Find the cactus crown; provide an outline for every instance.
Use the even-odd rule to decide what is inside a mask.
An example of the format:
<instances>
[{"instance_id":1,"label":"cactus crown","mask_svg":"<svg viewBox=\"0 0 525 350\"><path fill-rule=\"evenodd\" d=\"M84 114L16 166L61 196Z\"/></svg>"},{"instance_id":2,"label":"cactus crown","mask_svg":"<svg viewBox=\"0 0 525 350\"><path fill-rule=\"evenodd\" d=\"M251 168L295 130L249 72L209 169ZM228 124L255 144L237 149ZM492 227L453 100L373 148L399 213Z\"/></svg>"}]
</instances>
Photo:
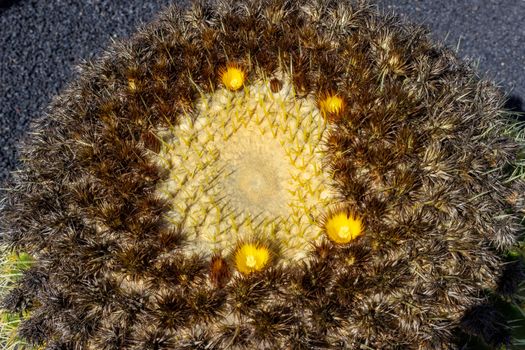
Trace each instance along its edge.
<instances>
[{"instance_id":1,"label":"cactus crown","mask_svg":"<svg viewBox=\"0 0 525 350\"><path fill-rule=\"evenodd\" d=\"M448 50L431 43L424 30L378 13L376 9L361 2L312 0L222 1L211 3L199 2L186 11L173 7L129 41L117 44L91 65L54 101L50 113L33 127L38 131L23 149L24 164L6 198L2 214L3 242L13 249L29 253L36 260L3 301L10 312L28 311L17 332L28 343L48 349L88 349L305 348L447 349L452 346L454 331L467 313L487 299L486 290L497 290L505 261L501 256L514 244L522 225L524 180L511 172L523 144L502 112L503 99L495 86L478 78Z\"/></svg>"}]
</instances>

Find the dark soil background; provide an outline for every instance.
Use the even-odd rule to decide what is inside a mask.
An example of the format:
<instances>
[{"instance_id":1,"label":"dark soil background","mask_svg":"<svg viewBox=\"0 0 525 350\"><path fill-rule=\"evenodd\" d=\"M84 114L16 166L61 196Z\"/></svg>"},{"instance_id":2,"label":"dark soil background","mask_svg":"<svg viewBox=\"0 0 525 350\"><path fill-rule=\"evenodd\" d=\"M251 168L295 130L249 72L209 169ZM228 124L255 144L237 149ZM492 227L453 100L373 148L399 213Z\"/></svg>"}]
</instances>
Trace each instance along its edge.
<instances>
[{"instance_id":1,"label":"dark soil background","mask_svg":"<svg viewBox=\"0 0 525 350\"><path fill-rule=\"evenodd\" d=\"M0 0L0 187L9 177L9 172L15 169L17 164L16 148L19 140L25 136L32 119L42 114L52 97L61 91L67 82L75 77L75 65L86 59L94 58L114 39L125 38L134 32L137 26L152 19L156 13L174 0ZM510 97L508 107L517 110L522 110L525 97L525 0L375 0L384 12L393 12L406 16L409 20L426 25L432 30L434 38L458 50L459 55L473 62L478 62L480 74L497 82Z\"/></svg>"}]
</instances>

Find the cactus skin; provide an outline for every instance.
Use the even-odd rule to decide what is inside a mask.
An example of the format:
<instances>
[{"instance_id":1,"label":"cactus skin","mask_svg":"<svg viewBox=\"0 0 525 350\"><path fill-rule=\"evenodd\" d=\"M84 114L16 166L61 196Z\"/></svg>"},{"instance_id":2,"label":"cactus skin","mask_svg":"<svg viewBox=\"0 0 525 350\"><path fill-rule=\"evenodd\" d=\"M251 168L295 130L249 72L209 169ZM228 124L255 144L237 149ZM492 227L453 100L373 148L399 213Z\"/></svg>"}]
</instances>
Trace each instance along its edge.
<instances>
[{"instance_id":1,"label":"cactus skin","mask_svg":"<svg viewBox=\"0 0 525 350\"><path fill-rule=\"evenodd\" d=\"M425 30L379 14L375 8L360 2L308 0L220 1L213 4L197 3L188 12L174 7L128 42L118 43L95 62L82 67L79 78L54 100L48 114L34 124L32 137L22 146L22 167L5 195L1 221L2 242L14 250L27 252L37 260L2 304L13 313L23 304L30 316L19 327L19 337L46 349L182 349L213 348L256 349L273 348L310 349L454 349L454 333L463 321L469 334L486 332L488 321L480 328L463 317L487 302L486 290L496 290L506 262L502 256L516 241L524 208L522 178L511 179L510 170L524 144L507 133L510 127L502 108L505 99L494 85L479 78L449 50L432 44ZM366 233L347 246L338 246L324 240L313 245L305 262L283 266L277 264L247 276L234 275L210 279L210 256L177 254L188 244L184 227L171 225L163 218L170 204L155 194L156 184L169 175L150 161L150 154L161 149L154 135L157 128L177 124L176 115L191 113L200 90L210 92L220 88L219 69L231 61L253 63L270 77L282 61L293 68L292 79L298 99L335 93L343 98L345 109L329 121L334 125L326 140L326 161L340 201L364 214ZM491 328L489 341L496 343L504 336L494 335Z\"/></svg>"},{"instance_id":2,"label":"cactus skin","mask_svg":"<svg viewBox=\"0 0 525 350\"><path fill-rule=\"evenodd\" d=\"M23 253L19 254L10 254L5 247L0 247L0 272L1 276L0 283L0 296L4 297L8 292L10 297L3 302L9 304L15 312L3 312L0 317L0 347L5 350L18 350L31 349L33 348L17 336L17 330L22 318L28 314L22 310L27 310L29 305L25 305L25 300L23 296L24 289L14 289L15 282L23 276L27 280L31 278L30 272L24 276L23 271L31 267L32 263L32 258L28 255ZM28 282L22 281L20 282L30 288L32 286L25 284Z\"/></svg>"}]
</instances>

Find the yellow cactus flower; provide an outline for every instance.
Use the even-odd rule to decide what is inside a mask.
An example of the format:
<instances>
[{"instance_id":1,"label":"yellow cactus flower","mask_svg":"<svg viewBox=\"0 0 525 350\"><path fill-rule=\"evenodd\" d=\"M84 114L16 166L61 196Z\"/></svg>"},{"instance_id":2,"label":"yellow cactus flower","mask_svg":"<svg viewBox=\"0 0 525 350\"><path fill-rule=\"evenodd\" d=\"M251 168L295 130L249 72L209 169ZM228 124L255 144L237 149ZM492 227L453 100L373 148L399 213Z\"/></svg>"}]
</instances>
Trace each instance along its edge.
<instances>
[{"instance_id":1,"label":"yellow cactus flower","mask_svg":"<svg viewBox=\"0 0 525 350\"><path fill-rule=\"evenodd\" d=\"M361 218L345 212L341 212L336 214L329 217L325 225L325 229L328 236L332 241L338 244L344 244L348 243L354 239L362 234L362 223Z\"/></svg>"},{"instance_id":2,"label":"yellow cactus flower","mask_svg":"<svg viewBox=\"0 0 525 350\"><path fill-rule=\"evenodd\" d=\"M241 69L235 66L229 66L221 72L221 78L222 82L226 88L232 91L238 90L243 86L245 79L245 72Z\"/></svg>"},{"instance_id":3,"label":"yellow cactus flower","mask_svg":"<svg viewBox=\"0 0 525 350\"><path fill-rule=\"evenodd\" d=\"M262 270L268 263L270 259L270 253L268 248L264 246L250 243L247 243L242 245L236 250L235 255L235 265L238 271L246 275L250 274L250 273Z\"/></svg>"},{"instance_id":4,"label":"yellow cactus flower","mask_svg":"<svg viewBox=\"0 0 525 350\"><path fill-rule=\"evenodd\" d=\"M319 103L319 104L321 111L325 114L339 115L343 110L344 108L344 102L342 98L336 95L329 95L322 99Z\"/></svg>"}]
</instances>

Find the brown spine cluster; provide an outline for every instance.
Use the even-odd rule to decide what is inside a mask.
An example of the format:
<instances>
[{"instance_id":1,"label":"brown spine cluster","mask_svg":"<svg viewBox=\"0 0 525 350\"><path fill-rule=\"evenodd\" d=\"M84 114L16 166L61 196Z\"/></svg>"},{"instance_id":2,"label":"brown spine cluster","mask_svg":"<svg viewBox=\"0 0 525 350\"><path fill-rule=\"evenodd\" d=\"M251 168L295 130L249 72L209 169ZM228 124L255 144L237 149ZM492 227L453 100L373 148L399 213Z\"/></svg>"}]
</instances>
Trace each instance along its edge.
<instances>
[{"instance_id":1,"label":"brown spine cluster","mask_svg":"<svg viewBox=\"0 0 525 350\"><path fill-rule=\"evenodd\" d=\"M431 43L424 30L378 13L374 8L359 2L308 0L224 1L196 4L187 11L173 7L130 41L115 45L94 63L83 66L80 76L54 101L46 116L35 123L31 138L22 149L23 165L6 194L2 215L2 241L15 250L30 253L37 261L2 303L10 312L31 311L18 333L29 342L50 349L265 349L340 349L452 349L453 332L466 312L485 302L485 290L495 290L505 264L500 255L516 241L524 202L505 200L525 190L523 180L508 181L509 169L522 145L503 133L509 127L502 113L503 98L493 85L478 78L448 50ZM335 93L346 102L326 140L326 159L340 200L364 214L366 235L344 247L324 241L312 247L309 259L298 266L273 266L248 276L232 274L223 258L182 254L186 243L184 227L172 227L162 219L168 205L154 195L155 184L167 175L149 161L148 152L158 152L160 145L151 131L160 126L176 124L178 113L190 113L199 88L207 92L220 87L217 67L225 67L230 62L250 62L242 66L260 68L270 77L282 61L292 69L297 98ZM272 90L279 91L281 84L274 80ZM476 333L471 323L466 331Z\"/></svg>"}]
</instances>

